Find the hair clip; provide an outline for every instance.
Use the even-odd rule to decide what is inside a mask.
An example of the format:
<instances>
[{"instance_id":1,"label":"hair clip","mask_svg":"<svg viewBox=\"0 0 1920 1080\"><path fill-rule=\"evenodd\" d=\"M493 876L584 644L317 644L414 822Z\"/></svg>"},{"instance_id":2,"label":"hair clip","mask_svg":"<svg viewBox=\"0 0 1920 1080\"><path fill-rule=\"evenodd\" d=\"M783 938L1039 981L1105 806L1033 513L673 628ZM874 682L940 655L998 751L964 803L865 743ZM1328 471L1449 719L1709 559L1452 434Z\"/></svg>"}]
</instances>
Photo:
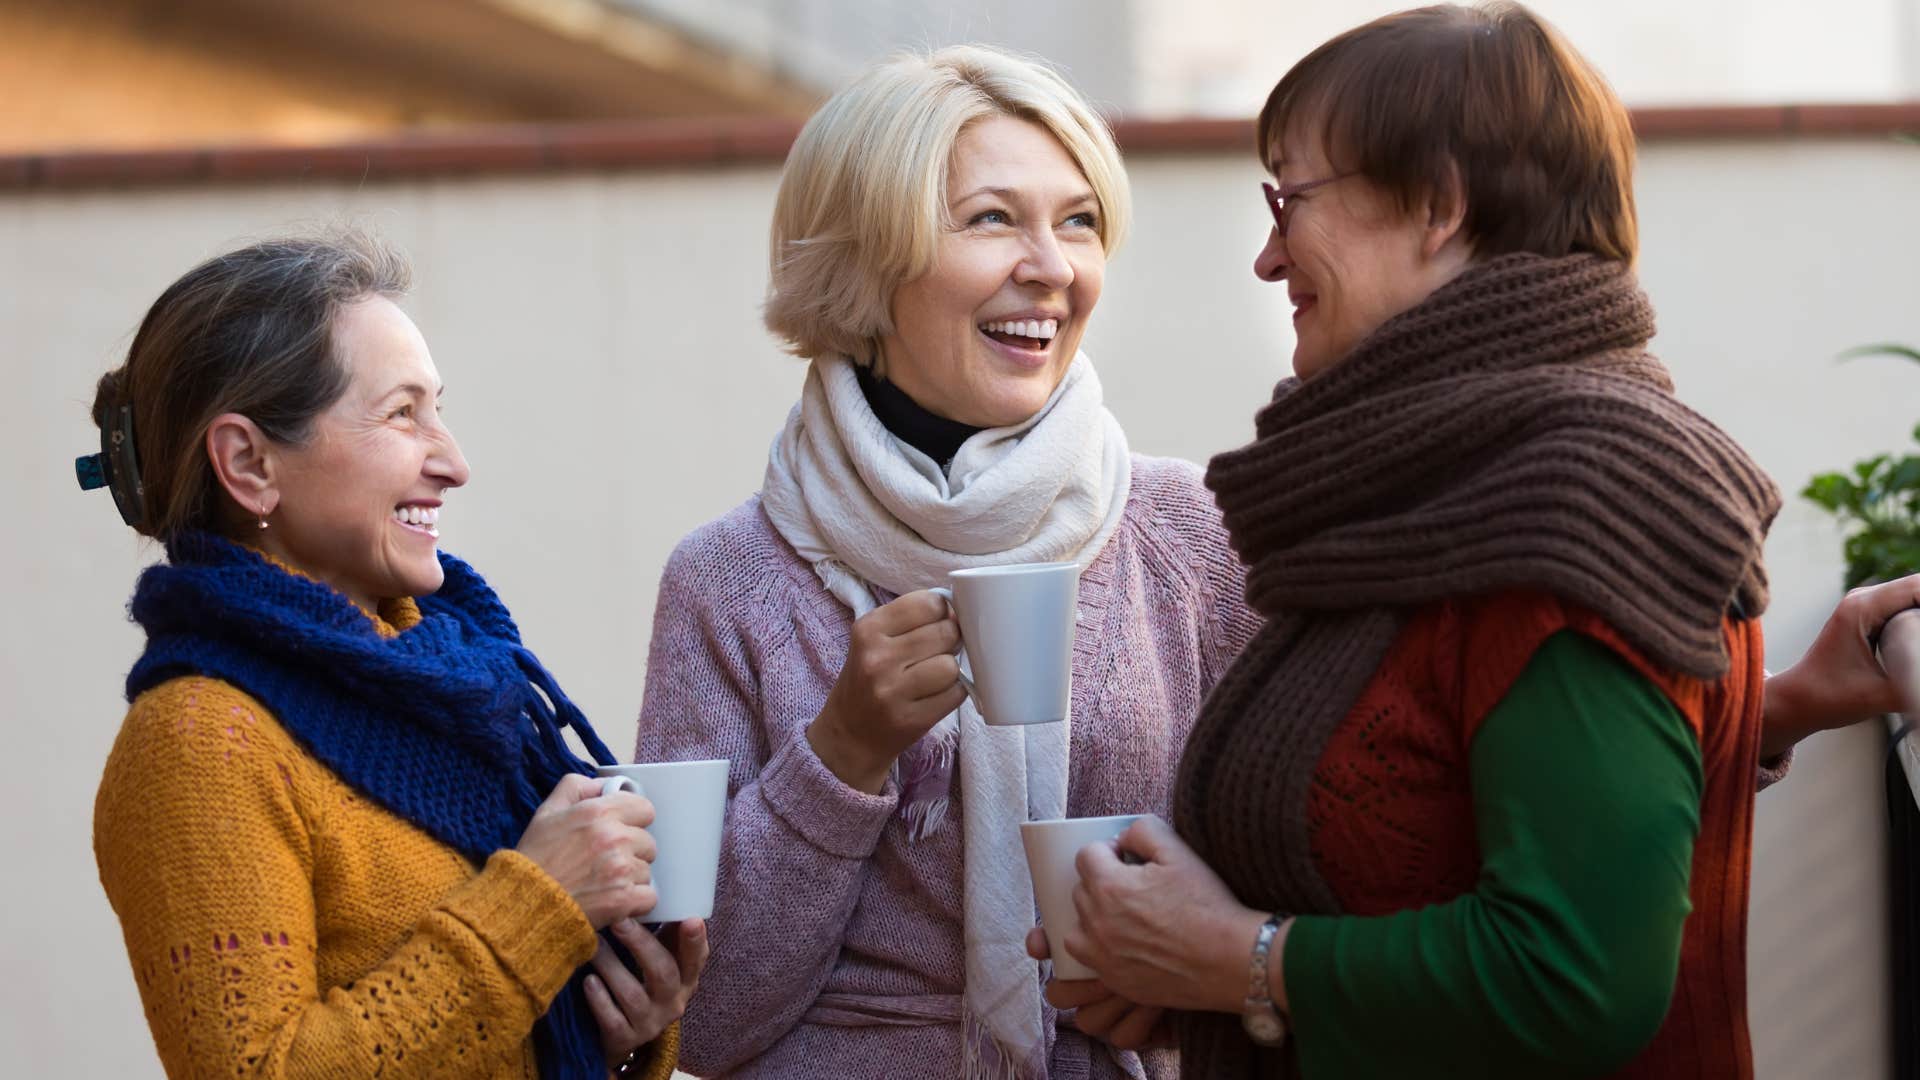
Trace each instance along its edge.
<instances>
[{"instance_id":1,"label":"hair clip","mask_svg":"<svg viewBox=\"0 0 1920 1080\"><path fill-rule=\"evenodd\" d=\"M75 460L75 467L79 485L82 490L95 490L108 485L105 461L100 453L79 456Z\"/></svg>"},{"instance_id":2,"label":"hair clip","mask_svg":"<svg viewBox=\"0 0 1920 1080\"><path fill-rule=\"evenodd\" d=\"M75 459L76 477L82 491L108 487L121 516L128 525L138 528L143 520L143 489L133 435L132 411L130 406L121 406L115 413L115 422L101 432L101 452L82 456Z\"/></svg>"}]
</instances>

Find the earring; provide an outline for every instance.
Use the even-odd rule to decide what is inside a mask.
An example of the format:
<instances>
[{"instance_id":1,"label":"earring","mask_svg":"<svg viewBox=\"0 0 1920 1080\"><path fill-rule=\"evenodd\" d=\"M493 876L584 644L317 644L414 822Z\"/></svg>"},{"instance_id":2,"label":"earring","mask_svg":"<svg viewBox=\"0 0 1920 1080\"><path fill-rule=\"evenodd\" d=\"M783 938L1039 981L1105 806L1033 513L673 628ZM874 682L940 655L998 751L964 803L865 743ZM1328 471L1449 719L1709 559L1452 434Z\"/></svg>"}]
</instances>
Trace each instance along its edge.
<instances>
[{"instance_id":1,"label":"earring","mask_svg":"<svg viewBox=\"0 0 1920 1080\"><path fill-rule=\"evenodd\" d=\"M259 509L258 518L258 528L263 531L268 529L269 525L266 519L266 510L264 505Z\"/></svg>"}]
</instances>

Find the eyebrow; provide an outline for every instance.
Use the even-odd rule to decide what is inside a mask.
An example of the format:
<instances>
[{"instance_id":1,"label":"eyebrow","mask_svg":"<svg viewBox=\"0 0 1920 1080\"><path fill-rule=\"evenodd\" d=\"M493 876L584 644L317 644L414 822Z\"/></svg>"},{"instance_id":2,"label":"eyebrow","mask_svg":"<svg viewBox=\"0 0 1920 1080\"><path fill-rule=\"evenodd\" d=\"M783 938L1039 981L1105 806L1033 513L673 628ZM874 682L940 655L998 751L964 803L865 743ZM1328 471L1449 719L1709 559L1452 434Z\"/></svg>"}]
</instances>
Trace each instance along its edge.
<instances>
[{"instance_id":1,"label":"eyebrow","mask_svg":"<svg viewBox=\"0 0 1920 1080\"><path fill-rule=\"evenodd\" d=\"M425 397L430 396L436 399L443 396L445 388L443 385L430 393L426 387L420 384L409 382L393 387L378 399L383 401L396 395L404 393L410 396L419 397Z\"/></svg>"},{"instance_id":2,"label":"eyebrow","mask_svg":"<svg viewBox=\"0 0 1920 1080\"><path fill-rule=\"evenodd\" d=\"M1017 189L1000 186L986 186L971 191L954 199L955 204L963 203L983 195L990 195L1003 199L1011 200L1022 194ZM1086 202L1097 202L1097 196L1090 187L1075 193L1064 202L1069 205L1075 205Z\"/></svg>"}]
</instances>

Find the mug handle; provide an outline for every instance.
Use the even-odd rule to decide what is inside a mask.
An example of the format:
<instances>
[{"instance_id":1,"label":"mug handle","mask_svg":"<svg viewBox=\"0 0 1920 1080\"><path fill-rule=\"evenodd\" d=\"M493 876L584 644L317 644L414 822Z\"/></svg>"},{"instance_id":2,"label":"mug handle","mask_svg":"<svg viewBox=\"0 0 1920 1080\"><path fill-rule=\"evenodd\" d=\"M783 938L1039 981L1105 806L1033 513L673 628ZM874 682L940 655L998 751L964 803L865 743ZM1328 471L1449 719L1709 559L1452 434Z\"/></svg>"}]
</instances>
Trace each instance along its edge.
<instances>
[{"instance_id":1,"label":"mug handle","mask_svg":"<svg viewBox=\"0 0 1920 1080\"><path fill-rule=\"evenodd\" d=\"M976 709L980 709L980 702L975 689L974 682L963 668L959 673L958 678L968 697L974 702ZM941 586L935 586L926 590L943 598L949 608L957 617L958 611L951 588Z\"/></svg>"},{"instance_id":2,"label":"mug handle","mask_svg":"<svg viewBox=\"0 0 1920 1080\"><path fill-rule=\"evenodd\" d=\"M644 789L638 782L629 777L622 775L614 775L603 778L600 794L603 797L621 791L628 791L644 797Z\"/></svg>"}]
</instances>

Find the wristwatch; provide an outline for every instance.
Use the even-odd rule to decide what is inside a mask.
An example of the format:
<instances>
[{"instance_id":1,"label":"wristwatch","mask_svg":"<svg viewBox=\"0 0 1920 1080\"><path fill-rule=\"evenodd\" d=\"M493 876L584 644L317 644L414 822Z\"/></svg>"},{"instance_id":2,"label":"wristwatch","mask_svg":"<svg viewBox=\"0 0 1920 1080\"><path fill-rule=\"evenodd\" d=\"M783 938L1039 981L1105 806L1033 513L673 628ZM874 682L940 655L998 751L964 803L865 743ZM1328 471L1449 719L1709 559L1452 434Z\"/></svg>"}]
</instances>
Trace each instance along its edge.
<instances>
[{"instance_id":1,"label":"wristwatch","mask_svg":"<svg viewBox=\"0 0 1920 1080\"><path fill-rule=\"evenodd\" d=\"M1245 1032L1252 1041L1261 1046L1274 1047L1284 1043L1289 1033L1288 1019L1271 999L1269 988L1269 955L1274 938L1283 920L1279 914L1273 914L1260 928L1251 954L1249 974L1249 989L1243 1005L1242 1022Z\"/></svg>"}]
</instances>

